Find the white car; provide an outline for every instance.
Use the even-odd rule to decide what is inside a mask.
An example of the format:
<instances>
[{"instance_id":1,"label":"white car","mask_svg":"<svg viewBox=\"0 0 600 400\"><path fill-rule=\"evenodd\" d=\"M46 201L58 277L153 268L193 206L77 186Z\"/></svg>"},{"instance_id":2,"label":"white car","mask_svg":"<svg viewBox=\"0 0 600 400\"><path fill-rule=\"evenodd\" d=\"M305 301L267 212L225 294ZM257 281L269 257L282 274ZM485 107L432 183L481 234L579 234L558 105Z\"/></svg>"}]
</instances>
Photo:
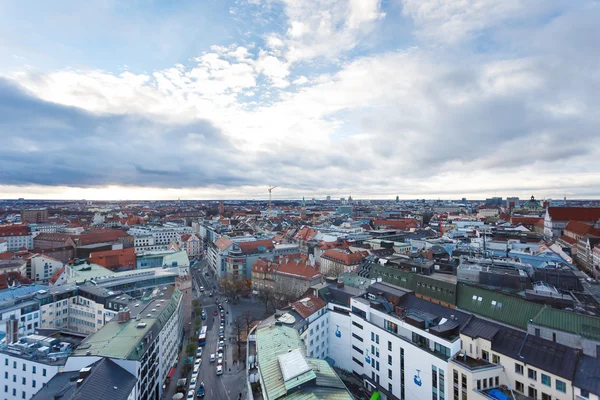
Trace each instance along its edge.
<instances>
[{"instance_id":1,"label":"white car","mask_svg":"<svg viewBox=\"0 0 600 400\"><path fill-rule=\"evenodd\" d=\"M195 365L193 369L193 374L196 375L198 373L200 365Z\"/></svg>"},{"instance_id":2,"label":"white car","mask_svg":"<svg viewBox=\"0 0 600 400\"><path fill-rule=\"evenodd\" d=\"M195 361L194 366L197 366L195 365L199 366L201 363L201 358L197 358Z\"/></svg>"},{"instance_id":3,"label":"white car","mask_svg":"<svg viewBox=\"0 0 600 400\"><path fill-rule=\"evenodd\" d=\"M210 357L210 362L214 362L216 358L215 359L215 354L211 354Z\"/></svg>"},{"instance_id":4,"label":"white car","mask_svg":"<svg viewBox=\"0 0 600 400\"><path fill-rule=\"evenodd\" d=\"M222 363L223 357L223 353L218 353L218 358Z\"/></svg>"},{"instance_id":5,"label":"white car","mask_svg":"<svg viewBox=\"0 0 600 400\"><path fill-rule=\"evenodd\" d=\"M193 376L190 382L188 389L191 390L195 390L197 380L196 382L196 376Z\"/></svg>"},{"instance_id":6,"label":"white car","mask_svg":"<svg viewBox=\"0 0 600 400\"><path fill-rule=\"evenodd\" d=\"M202 354L202 348L198 348L196 353L196 357L199 358L201 358Z\"/></svg>"},{"instance_id":7,"label":"white car","mask_svg":"<svg viewBox=\"0 0 600 400\"><path fill-rule=\"evenodd\" d=\"M193 390L189 390L186 399L191 400L189 399L194 399L195 397L195 391Z\"/></svg>"},{"instance_id":8,"label":"white car","mask_svg":"<svg viewBox=\"0 0 600 400\"><path fill-rule=\"evenodd\" d=\"M218 367L217 365L216 374L217 375L222 375L223 371L223 367L219 365Z\"/></svg>"},{"instance_id":9,"label":"white car","mask_svg":"<svg viewBox=\"0 0 600 400\"><path fill-rule=\"evenodd\" d=\"M202 286L200 286L200 291L203 292L204 292L204 287Z\"/></svg>"}]
</instances>

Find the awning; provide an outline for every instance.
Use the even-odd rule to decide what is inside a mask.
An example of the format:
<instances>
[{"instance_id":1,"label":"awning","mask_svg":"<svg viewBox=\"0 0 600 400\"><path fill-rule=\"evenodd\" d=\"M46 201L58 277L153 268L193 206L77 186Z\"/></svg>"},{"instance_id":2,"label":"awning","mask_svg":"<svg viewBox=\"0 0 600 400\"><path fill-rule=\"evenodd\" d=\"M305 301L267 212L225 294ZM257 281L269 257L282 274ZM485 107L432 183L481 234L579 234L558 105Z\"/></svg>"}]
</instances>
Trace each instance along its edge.
<instances>
[{"instance_id":1,"label":"awning","mask_svg":"<svg viewBox=\"0 0 600 400\"><path fill-rule=\"evenodd\" d=\"M380 393L379 391L375 391L375 393L374 391L370 399L371 400L379 400L380 398Z\"/></svg>"},{"instance_id":2,"label":"awning","mask_svg":"<svg viewBox=\"0 0 600 400\"><path fill-rule=\"evenodd\" d=\"M170 379L171 379L175 372L176 368L174 367L172 367L169 372L167 378Z\"/></svg>"}]
</instances>

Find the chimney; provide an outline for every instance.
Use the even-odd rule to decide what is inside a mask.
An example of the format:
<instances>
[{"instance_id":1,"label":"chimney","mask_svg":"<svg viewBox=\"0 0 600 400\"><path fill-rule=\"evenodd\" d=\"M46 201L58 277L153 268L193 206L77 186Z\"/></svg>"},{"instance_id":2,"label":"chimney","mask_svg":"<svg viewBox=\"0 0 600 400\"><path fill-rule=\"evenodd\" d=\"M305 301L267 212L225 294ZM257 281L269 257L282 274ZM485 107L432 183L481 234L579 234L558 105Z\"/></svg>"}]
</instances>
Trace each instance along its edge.
<instances>
[{"instance_id":1,"label":"chimney","mask_svg":"<svg viewBox=\"0 0 600 400\"><path fill-rule=\"evenodd\" d=\"M91 371L91 367L84 367L86 368L82 368L79 372L79 377L78 384L79 386L80 380L83 381L86 377L90 375Z\"/></svg>"},{"instance_id":2,"label":"chimney","mask_svg":"<svg viewBox=\"0 0 600 400\"><path fill-rule=\"evenodd\" d=\"M131 318L130 312L128 308L124 308L118 312L118 323L121 324L129 321Z\"/></svg>"},{"instance_id":3,"label":"chimney","mask_svg":"<svg viewBox=\"0 0 600 400\"><path fill-rule=\"evenodd\" d=\"M13 314L9 317L11 318L6 321L6 342L7 344L14 343L18 341L18 321Z\"/></svg>"}]
</instances>

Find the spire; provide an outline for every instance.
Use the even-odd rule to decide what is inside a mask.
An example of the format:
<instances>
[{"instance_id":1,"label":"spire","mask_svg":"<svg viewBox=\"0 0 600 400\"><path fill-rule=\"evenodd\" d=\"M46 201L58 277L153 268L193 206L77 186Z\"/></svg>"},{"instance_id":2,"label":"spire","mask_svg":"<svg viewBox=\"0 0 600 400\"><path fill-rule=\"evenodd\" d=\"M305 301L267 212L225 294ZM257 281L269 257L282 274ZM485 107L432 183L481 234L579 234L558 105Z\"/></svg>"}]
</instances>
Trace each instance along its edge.
<instances>
[{"instance_id":1,"label":"spire","mask_svg":"<svg viewBox=\"0 0 600 400\"><path fill-rule=\"evenodd\" d=\"M305 198L303 195L302 202L302 206L305 207L306 207L306 203Z\"/></svg>"}]
</instances>

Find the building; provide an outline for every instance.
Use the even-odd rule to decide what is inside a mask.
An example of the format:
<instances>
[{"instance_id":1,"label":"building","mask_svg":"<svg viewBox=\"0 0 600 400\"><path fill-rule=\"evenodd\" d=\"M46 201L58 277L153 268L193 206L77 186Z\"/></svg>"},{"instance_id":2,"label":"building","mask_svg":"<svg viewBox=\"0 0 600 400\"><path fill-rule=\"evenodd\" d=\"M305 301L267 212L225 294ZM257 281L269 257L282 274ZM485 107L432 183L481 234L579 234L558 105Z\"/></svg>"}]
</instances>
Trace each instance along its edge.
<instances>
[{"instance_id":1,"label":"building","mask_svg":"<svg viewBox=\"0 0 600 400\"><path fill-rule=\"evenodd\" d=\"M199 257L203 254L204 248L202 240L195 234L197 233L192 233L190 234L185 234L181 235L180 244L187 254L189 258L194 258Z\"/></svg>"},{"instance_id":2,"label":"building","mask_svg":"<svg viewBox=\"0 0 600 400\"><path fill-rule=\"evenodd\" d=\"M82 368L78 371L60 372L54 375L49 381L45 382L44 388L31 398L31 400L62 399L82 399L109 398L112 400L134 400L138 398L136 391L136 377L120 366L109 358L102 358L86 367Z\"/></svg>"},{"instance_id":3,"label":"building","mask_svg":"<svg viewBox=\"0 0 600 400\"><path fill-rule=\"evenodd\" d=\"M419 222L415 219L390 219L386 220L380 219L375 219L371 221L371 223L375 229L387 229L406 230L415 229L419 226Z\"/></svg>"},{"instance_id":4,"label":"building","mask_svg":"<svg viewBox=\"0 0 600 400\"><path fill-rule=\"evenodd\" d=\"M48 283L50 279L55 273L61 269L64 263L60 260L54 258L47 255L37 254L30 258L31 269L30 267L30 277L33 281L41 283Z\"/></svg>"},{"instance_id":5,"label":"building","mask_svg":"<svg viewBox=\"0 0 600 400\"><path fill-rule=\"evenodd\" d=\"M0 254L3 253L8 252L8 244L6 240L2 239L0 239Z\"/></svg>"},{"instance_id":6,"label":"building","mask_svg":"<svg viewBox=\"0 0 600 400\"><path fill-rule=\"evenodd\" d=\"M67 338L29 334L0 348L0 374L3 378L0 384L0 392L3 399L31 399L38 393L44 390L49 381L59 373L64 367L68 356L79 341L71 337ZM48 399L52 397L45 394L39 398Z\"/></svg>"},{"instance_id":7,"label":"building","mask_svg":"<svg viewBox=\"0 0 600 400\"><path fill-rule=\"evenodd\" d=\"M255 330L255 344L249 357L255 358L257 362L248 367L248 376L258 376L260 390L253 391L249 386L248 398L252 400L256 399L273 400L290 397L295 398L352 400L352 397L343 383L328 363L320 359L307 357L306 352L297 331L292 327L280 325L281 323L274 322L265 326L260 324Z\"/></svg>"},{"instance_id":8,"label":"building","mask_svg":"<svg viewBox=\"0 0 600 400\"><path fill-rule=\"evenodd\" d=\"M103 267L115 272L126 270L131 270L136 268L136 254L134 248L122 248L124 249L102 251L90 253L88 260L90 263L94 263L103 266Z\"/></svg>"},{"instance_id":9,"label":"building","mask_svg":"<svg viewBox=\"0 0 600 400\"><path fill-rule=\"evenodd\" d=\"M44 208L40 208L38 209L26 209L21 211L21 219L24 224L26 222L31 223L42 223L48 221L48 210Z\"/></svg>"},{"instance_id":10,"label":"building","mask_svg":"<svg viewBox=\"0 0 600 400\"><path fill-rule=\"evenodd\" d=\"M136 263L137 269L142 269L160 267L176 267L189 268L190 262L187 253L182 250L175 251L173 250L164 250L162 251L158 251L138 253L136 257Z\"/></svg>"},{"instance_id":11,"label":"building","mask_svg":"<svg viewBox=\"0 0 600 400\"><path fill-rule=\"evenodd\" d=\"M577 221L593 225L597 228L600 228L600 207L547 207L544 219L544 235L553 238L557 238L565 234L564 230L570 221Z\"/></svg>"},{"instance_id":12,"label":"building","mask_svg":"<svg viewBox=\"0 0 600 400\"><path fill-rule=\"evenodd\" d=\"M63 232L67 224L61 223L29 223L28 225L32 232L49 233L56 233Z\"/></svg>"},{"instance_id":13,"label":"building","mask_svg":"<svg viewBox=\"0 0 600 400\"><path fill-rule=\"evenodd\" d=\"M233 239L223 236L208 245L208 264L215 275L221 278L242 279L251 279L252 273L252 265L260 258L272 259L274 257L298 252L298 246L294 244L289 244L275 245L271 239L257 240L255 238Z\"/></svg>"},{"instance_id":14,"label":"building","mask_svg":"<svg viewBox=\"0 0 600 400\"><path fill-rule=\"evenodd\" d=\"M6 275L12 273L16 273L26 277L27 265L27 261L22 259L8 259L6 260L0 260L0 274L4 274Z\"/></svg>"},{"instance_id":15,"label":"building","mask_svg":"<svg viewBox=\"0 0 600 400\"><path fill-rule=\"evenodd\" d=\"M33 242L35 248L44 249L50 249L71 246L69 247L75 248L76 246L73 240L70 235L58 233L40 233L34 238Z\"/></svg>"},{"instance_id":16,"label":"building","mask_svg":"<svg viewBox=\"0 0 600 400\"><path fill-rule=\"evenodd\" d=\"M600 245L600 230L595 230L598 232L594 235L587 234L579 240L576 246L576 259L580 267L590 272L594 271L593 250L596 246Z\"/></svg>"},{"instance_id":17,"label":"building","mask_svg":"<svg viewBox=\"0 0 600 400\"><path fill-rule=\"evenodd\" d=\"M7 251L11 252L17 251L23 248L30 249L34 247L33 242L33 236L29 228L25 226L17 225L8 226L0 227L0 239L6 242L6 247Z\"/></svg>"},{"instance_id":18,"label":"building","mask_svg":"<svg viewBox=\"0 0 600 400\"><path fill-rule=\"evenodd\" d=\"M154 245L167 245L171 242L180 240L181 235L193 233L193 228L186 226L170 226L166 227L160 226L134 226L128 230L128 234L134 236L140 236L144 237L151 236L154 241Z\"/></svg>"},{"instance_id":19,"label":"building","mask_svg":"<svg viewBox=\"0 0 600 400\"><path fill-rule=\"evenodd\" d=\"M313 295L307 295L292 304L291 308L307 323L300 333L300 337L306 348L306 353L309 357L313 357L321 359L326 359L329 355L329 334L328 330L329 324L327 306L325 301Z\"/></svg>"},{"instance_id":20,"label":"building","mask_svg":"<svg viewBox=\"0 0 600 400\"><path fill-rule=\"evenodd\" d=\"M179 346L183 333L183 316L182 293L172 285L159 290L120 310L118 318L105 324L103 328L86 338L67 360L64 371L77 371L103 358L108 358L133 375L136 381L135 388L135 399L154 399L163 397L163 387L170 369L178 359Z\"/></svg>"},{"instance_id":21,"label":"building","mask_svg":"<svg viewBox=\"0 0 600 400\"><path fill-rule=\"evenodd\" d=\"M331 249L324 252L320 257L321 261L320 269L322 274L325 276L338 276L345 272L355 271L361 264L363 259L368 255L368 251L357 251L353 253L347 250L343 251L336 249Z\"/></svg>"},{"instance_id":22,"label":"building","mask_svg":"<svg viewBox=\"0 0 600 400\"><path fill-rule=\"evenodd\" d=\"M296 253L284 256L278 256L271 259L260 259L255 262L252 267L252 289L258 293L264 290L272 290L276 295L288 298L296 299L312 286L322 282L322 275L318 270L313 258Z\"/></svg>"}]
</instances>

